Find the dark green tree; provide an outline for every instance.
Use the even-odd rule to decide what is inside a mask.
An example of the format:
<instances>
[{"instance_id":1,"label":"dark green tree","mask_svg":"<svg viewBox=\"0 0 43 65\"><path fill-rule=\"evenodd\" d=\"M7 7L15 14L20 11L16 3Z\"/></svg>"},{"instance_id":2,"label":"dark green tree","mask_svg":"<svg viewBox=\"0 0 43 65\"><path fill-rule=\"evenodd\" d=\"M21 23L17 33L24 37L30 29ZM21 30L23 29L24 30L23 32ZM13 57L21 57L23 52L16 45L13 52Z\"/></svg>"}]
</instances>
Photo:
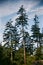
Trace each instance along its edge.
<instances>
[{"instance_id":1,"label":"dark green tree","mask_svg":"<svg viewBox=\"0 0 43 65\"><path fill-rule=\"evenodd\" d=\"M19 15L17 19L16 18L17 23L16 24L17 26L21 26L20 33L21 31L22 36L22 40L24 51L24 64L26 65L26 58L25 45L25 38L24 40L25 33L25 29L24 29L28 24L27 25L28 18L26 14L25 9L23 7L23 5L22 5L19 10L17 14Z\"/></svg>"},{"instance_id":2,"label":"dark green tree","mask_svg":"<svg viewBox=\"0 0 43 65\"><path fill-rule=\"evenodd\" d=\"M12 43L13 33L12 29L13 31L13 27L11 23L12 22L8 22L7 21L6 26L3 36L3 41L7 43L4 44L11 48L11 61L12 59L12 48L13 44Z\"/></svg>"},{"instance_id":3,"label":"dark green tree","mask_svg":"<svg viewBox=\"0 0 43 65\"><path fill-rule=\"evenodd\" d=\"M1 44L0 46L0 65L2 65L3 53L3 48Z\"/></svg>"},{"instance_id":4,"label":"dark green tree","mask_svg":"<svg viewBox=\"0 0 43 65\"><path fill-rule=\"evenodd\" d=\"M16 44L19 43L17 31L16 26L15 28L12 24L12 21L10 19L10 22L7 22L5 30L3 36L3 41L7 43L4 44L4 46L8 46L6 47L11 49L11 61L12 59L12 54L13 56L12 52L15 47L16 49Z\"/></svg>"},{"instance_id":5,"label":"dark green tree","mask_svg":"<svg viewBox=\"0 0 43 65\"><path fill-rule=\"evenodd\" d=\"M41 39L41 46L43 46L43 28L42 28Z\"/></svg>"},{"instance_id":6,"label":"dark green tree","mask_svg":"<svg viewBox=\"0 0 43 65\"><path fill-rule=\"evenodd\" d=\"M36 42L39 42L40 38L40 30L39 25L38 16L36 14L34 20L34 26L33 24L31 28L33 40ZM37 46L38 48L38 43Z\"/></svg>"},{"instance_id":7,"label":"dark green tree","mask_svg":"<svg viewBox=\"0 0 43 65\"><path fill-rule=\"evenodd\" d=\"M34 20L34 25L32 25L31 31L33 32L32 35L34 41L37 42L37 46L36 57L37 61L39 58L40 56L41 58L41 42L42 34L40 32L39 24L38 20L38 16L36 14ZM38 50L39 46L38 48L38 44L40 46L40 50ZM39 52L39 53L38 54L38 52Z\"/></svg>"},{"instance_id":8,"label":"dark green tree","mask_svg":"<svg viewBox=\"0 0 43 65\"><path fill-rule=\"evenodd\" d=\"M0 65L12 65L12 64L9 57L7 56L5 52L7 50L5 49L4 48L1 44L0 46Z\"/></svg>"},{"instance_id":9,"label":"dark green tree","mask_svg":"<svg viewBox=\"0 0 43 65\"><path fill-rule=\"evenodd\" d=\"M26 52L28 52L30 55L33 54L33 46L31 38L28 32L25 32L24 36L24 40L25 44Z\"/></svg>"}]
</instances>

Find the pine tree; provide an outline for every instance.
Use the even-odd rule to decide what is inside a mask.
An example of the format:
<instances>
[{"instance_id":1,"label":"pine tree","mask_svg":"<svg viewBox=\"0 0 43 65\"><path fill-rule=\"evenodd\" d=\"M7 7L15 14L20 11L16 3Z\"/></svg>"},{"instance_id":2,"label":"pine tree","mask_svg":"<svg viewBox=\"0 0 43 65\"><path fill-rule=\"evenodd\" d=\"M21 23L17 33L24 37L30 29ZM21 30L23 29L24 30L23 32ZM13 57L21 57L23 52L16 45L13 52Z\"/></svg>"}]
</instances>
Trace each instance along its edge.
<instances>
[{"instance_id":1,"label":"pine tree","mask_svg":"<svg viewBox=\"0 0 43 65\"><path fill-rule=\"evenodd\" d=\"M41 42L43 46L43 28L42 28L41 38Z\"/></svg>"},{"instance_id":2,"label":"pine tree","mask_svg":"<svg viewBox=\"0 0 43 65\"><path fill-rule=\"evenodd\" d=\"M11 49L11 61L13 60L13 56L12 58L13 54L12 54L14 47L16 50L16 44L19 43L18 36L17 38L18 34L17 31L16 26L14 26L12 25L12 21L10 20L11 21L6 23L6 27L3 35L3 41L7 43L4 44L5 47L6 45L8 46L6 47Z\"/></svg>"},{"instance_id":3,"label":"pine tree","mask_svg":"<svg viewBox=\"0 0 43 65\"><path fill-rule=\"evenodd\" d=\"M38 23L38 18L36 14L34 20L35 21L33 26L32 24L31 32L32 31L33 32L32 35L34 41L37 42L37 46L36 55L36 60L39 60L40 56L41 58L41 42L42 34L40 33L40 29L38 24L39 22ZM40 47L38 47L38 43L39 45ZM40 48L40 49L39 50L39 48Z\"/></svg>"},{"instance_id":4,"label":"pine tree","mask_svg":"<svg viewBox=\"0 0 43 65\"><path fill-rule=\"evenodd\" d=\"M27 24L28 18L26 14L25 9L23 7L23 5L22 5L19 10L17 14L19 15L17 19L16 18L17 23L15 24L19 26L20 24L22 29L21 32L23 40L23 41L22 44L23 42L24 52L24 64L26 65L26 57L25 44L25 38L24 40L25 32L24 28Z\"/></svg>"},{"instance_id":5,"label":"pine tree","mask_svg":"<svg viewBox=\"0 0 43 65\"><path fill-rule=\"evenodd\" d=\"M4 44L7 44L9 46L10 41L12 41L11 37L12 37L13 32L12 31L13 26L12 26L11 22L7 22L6 25L6 27L3 34L3 41L7 43Z\"/></svg>"},{"instance_id":6,"label":"pine tree","mask_svg":"<svg viewBox=\"0 0 43 65\"><path fill-rule=\"evenodd\" d=\"M33 32L32 35L34 41L36 42L39 42L40 38L40 29L38 23L39 23L38 20L38 16L36 14L34 20L34 25L32 25L31 31ZM38 47L38 43L37 43L37 47Z\"/></svg>"}]
</instances>

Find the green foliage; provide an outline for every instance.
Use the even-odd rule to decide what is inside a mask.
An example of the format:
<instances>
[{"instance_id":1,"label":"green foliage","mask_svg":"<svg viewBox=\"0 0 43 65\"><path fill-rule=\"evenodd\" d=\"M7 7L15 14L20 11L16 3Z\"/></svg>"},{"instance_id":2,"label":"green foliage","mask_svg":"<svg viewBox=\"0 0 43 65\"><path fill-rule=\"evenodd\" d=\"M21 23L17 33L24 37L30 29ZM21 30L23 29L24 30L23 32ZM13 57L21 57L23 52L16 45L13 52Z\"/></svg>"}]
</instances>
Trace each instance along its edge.
<instances>
[{"instance_id":1,"label":"green foliage","mask_svg":"<svg viewBox=\"0 0 43 65\"><path fill-rule=\"evenodd\" d=\"M3 46L0 46L0 65L11 65L11 62L8 56L6 55L5 54L6 49L5 51Z\"/></svg>"},{"instance_id":2,"label":"green foliage","mask_svg":"<svg viewBox=\"0 0 43 65\"><path fill-rule=\"evenodd\" d=\"M10 48L6 48L2 46L0 46L0 65L24 65L24 50L25 49L21 48L18 50L14 52L14 59L11 63L10 56ZM38 54L39 58L37 59L36 60L37 56L36 54L36 56L30 55L27 51L26 54L26 65L32 65L33 64L34 65L36 61L37 60L41 60L43 56L41 56L39 55L40 51L40 49L39 47L37 51L36 51ZM42 64L43 65L42 61L41 63L39 62L40 65Z\"/></svg>"},{"instance_id":3,"label":"green foliage","mask_svg":"<svg viewBox=\"0 0 43 65\"><path fill-rule=\"evenodd\" d=\"M10 42L12 41L14 36L13 35L13 30L14 28L11 23L12 22L8 22L7 21L6 26L3 36L3 41L7 43L6 44L4 44L9 46L9 42L11 44Z\"/></svg>"},{"instance_id":4,"label":"green foliage","mask_svg":"<svg viewBox=\"0 0 43 65\"><path fill-rule=\"evenodd\" d=\"M27 23L28 18L26 14L25 9L23 7L23 5L22 5L19 10L18 13L19 14L21 15L16 19L17 23L17 25L20 25L25 26Z\"/></svg>"},{"instance_id":5,"label":"green foliage","mask_svg":"<svg viewBox=\"0 0 43 65\"><path fill-rule=\"evenodd\" d=\"M27 56L27 65L32 65L32 64L35 60L35 56Z\"/></svg>"},{"instance_id":6,"label":"green foliage","mask_svg":"<svg viewBox=\"0 0 43 65\"><path fill-rule=\"evenodd\" d=\"M37 48L35 56L36 58L36 60L43 60L43 52L41 51L43 48L42 47L40 48L41 47Z\"/></svg>"},{"instance_id":7,"label":"green foliage","mask_svg":"<svg viewBox=\"0 0 43 65\"><path fill-rule=\"evenodd\" d=\"M2 65L3 53L3 48L0 44L0 65Z\"/></svg>"},{"instance_id":8,"label":"green foliage","mask_svg":"<svg viewBox=\"0 0 43 65\"><path fill-rule=\"evenodd\" d=\"M28 23L28 17L27 17L25 9L23 7L23 5L22 5L19 10L17 14L19 15L17 19L16 18L16 22L15 26L12 25L12 21L6 23L6 27L4 31L3 38L4 42L6 42L4 46L1 46L0 44L0 65L24 65L24 60L26 60L26 65L32 65L33 64L34 65L34 63L35 62L37 63L35 65L40 65L43 64L42 62L40 63L41 62L37 62L35 61L37 60L41 60L42 59L43 61L43 54L41 54L41 48L43 48L43 47L39 46L41 47L37 48L38 49L34 51L36 51L36 55L32 55L33 53L33 44L30 43L32 43L34 39L36 39L35 42L39 42L41 45L41 41L40 40L43 36L40 32L40 29L38 24L39 22L38 23L38 18L36 14L34 20L34 25L32 25L32 29L31 30L33 33L32 32L33 36L32 34L33 40L31 40L31 36L30 38L28 31L25 31L29 29L27 29ZM16 50L16 45L17 47L18 43L22 44L21 43L23 44L23 47L18 48L18 50ZM13 60L11 62L11 54L12 52L12 56ZM24 59L25 56L26 59ZM7 44L7 48L6 46ZM13 49L14 47L14 51ZM19 30L20 30L20 31L19 32ZM26 46L26 44L27 44L27 45ZM18 47L19 47L19 46L18 45ZM25 52L27 53L24 53Z\"/></svg>"},{"instance_id":9,"label":"green foliage","mask_svg":"<svg viewBox=\"0 0 43 65\"><path fill-rule=\"evenodd\" d=\"M40 60L33 62L33 64L31 65L43 65L43 60L38 61Z\"/></svg>"},{"instance_id":10,"label":"green foliage","mask_svg":"<svg viewBox=\"0 0 43 65\"><path fill-rule=\"evenodd\" d=\"M37 40L35 41L39 41L40 29L38 24L39 22L38 23L38 18L36 14L34 20L35 21L33 26L32 24L31 32L32 30L33 34L32 32L33 35L31 36Z\"/></svg>"},{"instance_id":11,"label":"green foliage","mask_svg":"<svg viewBox=\"0 0 43 65\"><path fill-rule=\"evenodd\" d=\"M25 32L24 26L25 28L26 26L28 21L28 17L27 17L24 7L23 9L23 5L22 5L19 10L18 13L19 16L18 17L16 20L17 21L16 25L20 27L21 25L20 34L21 39L22 37L22 42L24 50L24 64L26 65L25 57L26 59L25 55L26 57L25 51L26 53L25 48L25 42L26 44L24 36L26 35Z\"/></svg>"}]
</instances>

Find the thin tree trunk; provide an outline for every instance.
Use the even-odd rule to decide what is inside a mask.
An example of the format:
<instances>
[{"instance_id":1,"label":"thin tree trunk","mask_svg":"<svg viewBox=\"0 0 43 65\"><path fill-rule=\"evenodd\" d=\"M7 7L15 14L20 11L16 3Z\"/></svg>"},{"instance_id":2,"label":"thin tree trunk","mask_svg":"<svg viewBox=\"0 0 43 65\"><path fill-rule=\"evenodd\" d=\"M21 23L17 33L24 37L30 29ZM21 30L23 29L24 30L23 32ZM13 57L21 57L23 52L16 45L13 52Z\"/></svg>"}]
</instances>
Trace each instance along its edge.
<instances>
[{"instance_id":1,"label":"thin tree trunk","mask_svg":"<svg viewBox=\"0 0 43 65\"><path fill-rule=\"evenodd\" d=\"M43 50L41 48L42 46L40 41L39 40L40 46L40 56L42 54L41 50Z\"/></svg>"},{"instance_id":2,"label":"thin tree trunk","mask_svg":"<svg viewBox=\"0 0 43 65\"><path fill-rule=\"evenodd\" d=\"M24 65L26 65L26 55L25 44L24 47Z\"/></svg>"},{"instance_id":3,"label":"thin tree trunk","mask_svg":"<svg viewBox=\"0 0 43 65\"><path fill-rule=\"evenodd\" d=\"M24 65L26 65L26 55L25 44L24 39L23 37L23 42L24 54ZM24 38L24 29L22 25L22 30L23 36Z\"/></svg>"},{"instance_id":4,"label":"thin tree trunk","mask_svg":"<svg viewBox=\"0 0 43 65\"><path fill-rule=\"evenodd\" d=\"M12 48L11 51L11 62L13 60L12 53Z\"/></svg>"},{"instance_id":5,"label":"thin tree trunk","mask_svg":"<svg viewBox=\"0 0 43 65\"><path fill-rule=\"evenodd\" d=\"M12 44L11 35L10 33L10 38L11 50L11 60L12 62L13 58L12 55L13 57L12 52Z\"/></svg>"}]
</instances>

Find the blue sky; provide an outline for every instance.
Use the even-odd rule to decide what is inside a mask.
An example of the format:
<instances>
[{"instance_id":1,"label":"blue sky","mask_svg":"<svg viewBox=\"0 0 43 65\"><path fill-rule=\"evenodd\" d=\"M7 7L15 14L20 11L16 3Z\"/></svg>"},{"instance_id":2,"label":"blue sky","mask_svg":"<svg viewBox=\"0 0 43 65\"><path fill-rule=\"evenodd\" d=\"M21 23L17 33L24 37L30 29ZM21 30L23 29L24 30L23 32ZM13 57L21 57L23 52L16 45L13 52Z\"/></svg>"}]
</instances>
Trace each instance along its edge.
<instances>
[{"instance_id":1,"label":"blue sky","mask_svg":"<svg viewBox=\"0 0 43 65\"><path fill-rule=\"evenodd\" d=\"M21 5L24 5L24 9L25 8L28 15L29 21L29 33L31 33L30 30L31 26L33 23L33 19L35 14L37 14L39 18L39 25L42 31L43 23L43 0L0 0L0 42L4 41L3 40L3 34L5 27L6 22L10 20L11 18L15 23L15 20L17 16L17 14L16 14L19 9Z\"/></svg>"}]
</instances>

